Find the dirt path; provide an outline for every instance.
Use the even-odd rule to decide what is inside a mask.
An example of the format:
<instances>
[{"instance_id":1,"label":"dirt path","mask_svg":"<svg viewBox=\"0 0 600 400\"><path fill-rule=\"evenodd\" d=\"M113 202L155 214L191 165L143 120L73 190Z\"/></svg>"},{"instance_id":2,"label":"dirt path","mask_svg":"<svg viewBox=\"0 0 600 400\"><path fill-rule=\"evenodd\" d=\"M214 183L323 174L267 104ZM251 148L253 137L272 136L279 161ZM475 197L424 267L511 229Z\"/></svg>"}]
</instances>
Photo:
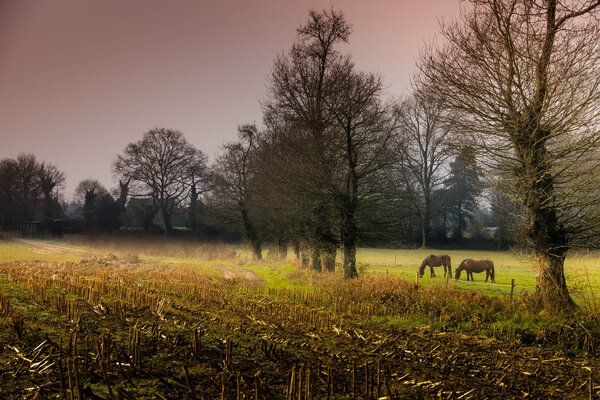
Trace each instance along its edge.
<instances>
[{"instance_id":1,"label":"dirt path","mask_svg":"<svg viewBox=\"0 0 600 400\"><path fill-rule=\"evenodd\" d=\"M230 280L236 279L240 279L251 282L258 283L262 282L262 279L257 276L254 272L244 268L240 267L228 266L223 265L219 265L214 267L219 270L223 278Z\"/></svg>"},{"instance_id":2,"label":"dirt path","mask_svg":"<svg viewBox=\"0 0 600 400\"><path fill-rule=\"evenodd\" d=\"M79 254L83 254L88 253L84 250L65 246L57 245L42 241L36 240L16 238L14 240L21 243L34 247L33 251L40 254L55 254L60 253Z\"/></svg>"}]
</instances>

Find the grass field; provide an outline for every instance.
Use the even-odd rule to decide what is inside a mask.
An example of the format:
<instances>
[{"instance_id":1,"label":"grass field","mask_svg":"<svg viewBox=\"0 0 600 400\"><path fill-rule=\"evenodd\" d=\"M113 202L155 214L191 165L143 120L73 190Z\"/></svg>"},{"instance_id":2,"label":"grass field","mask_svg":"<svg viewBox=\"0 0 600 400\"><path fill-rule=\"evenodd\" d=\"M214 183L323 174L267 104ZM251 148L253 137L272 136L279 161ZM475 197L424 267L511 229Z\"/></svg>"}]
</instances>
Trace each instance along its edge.
<instances>
[{"instance_id":1,"label":"grass field","mask_svg":"<svg viewBox=\"0 0 600 400\"><path fill-rule=\"evenodd\" d=\"M189 243L165 244L161 241L146 244L134 242L116 242L85 244L68 240L64 241L38 241L58 248L47 248L14 241L0 241L0 262L27 261L59 262L74 261L93 254L99 255L114 254L126 261L175 265L195 268L207 274L218 275L223 268L249 270L255 273L267 287L279 288L304 286L310 288L310 280L289 280L296 269L292 252L288 252L288 262L284 263L273 260L268 249L265 252L265 261L255 262L246 247L233 245L196 245ZM453 269L465 258L492 260L495 265L496 283L485 283L485 274L474 274L475 282L468 282L464 273L458 281L452 279L447 283L443 278L442 267L435 268L436 278L430 278L428 268L418 282L423 286L446 286L483 292L492 295L510 295L511 283L514 278L514 294L518 295L523 291L532 292L535 288L535 267L525 254L506 251L360 248L356 251L359 274L369 276L386 276L399 277L414 282L417 270L422 260L430 254L447 254L451 256ZM578 302L585 301L595 302L596 298L600 299L600 258L597 253L584 254L568 256L565 266L565 272L572 294ZM78 252L61 251L61 247L78 249ZM338 273L341 268L341 253L338 257Z\"/></svg>"}]
</instances>

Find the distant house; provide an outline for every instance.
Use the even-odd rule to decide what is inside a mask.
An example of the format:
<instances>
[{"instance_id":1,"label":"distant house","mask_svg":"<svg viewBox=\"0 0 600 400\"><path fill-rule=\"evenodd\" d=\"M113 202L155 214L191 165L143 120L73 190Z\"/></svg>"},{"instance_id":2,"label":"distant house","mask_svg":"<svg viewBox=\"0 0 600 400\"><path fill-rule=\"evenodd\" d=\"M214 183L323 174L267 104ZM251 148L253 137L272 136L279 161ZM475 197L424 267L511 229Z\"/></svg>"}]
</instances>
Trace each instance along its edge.
<instances>
[{"instance_id":1,"label":"distant house","mask_svg":"<svg viewBox=\"0 0 600 400\"><path fill-rule=\"evenodd\" d=\"M58 201L53 200L50 212L45 212L45 203L43 199L36 200L34 216L30 221L24 221L21 225L20 230L21 236L32 237L38 237L51 238L62 237L64 234L66 217Z\"/></svg>"},{"instance_id":2,"label":"distant house","mask_svg":"<svg viewBox=\"0 0 600 400\"><path fill-rule=\"evenodd\" d=\"M38 220L25 222L21 224L21 231L20 229L21 236L28 237L59 238L64 236L65 230L65 218L55 218L43 222Z\"/></svg>"}]
</instances>

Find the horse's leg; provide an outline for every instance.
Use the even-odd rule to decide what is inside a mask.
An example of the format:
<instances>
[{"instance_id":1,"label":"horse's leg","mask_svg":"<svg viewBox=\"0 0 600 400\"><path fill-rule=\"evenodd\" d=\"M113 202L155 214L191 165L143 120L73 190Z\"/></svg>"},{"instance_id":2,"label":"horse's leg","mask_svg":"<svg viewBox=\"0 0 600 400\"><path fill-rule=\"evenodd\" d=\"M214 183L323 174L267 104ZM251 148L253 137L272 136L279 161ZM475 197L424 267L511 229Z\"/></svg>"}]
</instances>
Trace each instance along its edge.
<instances>
[{"instance_id":1,"label":"horse's leg","mask_svg":"<svg viewBox=\"0 0 600 400\"><path fill-rule=\"evenodd\" d=\"M430 265L430 275L431 277L435 277L435 274L433 265Z\"/></svg>"}]
</instances>

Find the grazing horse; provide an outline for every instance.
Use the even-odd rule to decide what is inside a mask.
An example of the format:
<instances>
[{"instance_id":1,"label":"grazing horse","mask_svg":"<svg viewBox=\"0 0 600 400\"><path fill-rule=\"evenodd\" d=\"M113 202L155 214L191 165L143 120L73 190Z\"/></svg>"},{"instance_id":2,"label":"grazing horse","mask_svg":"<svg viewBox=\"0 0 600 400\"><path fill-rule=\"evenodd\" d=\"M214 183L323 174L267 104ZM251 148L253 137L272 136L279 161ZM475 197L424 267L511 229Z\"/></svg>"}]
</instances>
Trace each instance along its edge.
<instances>
[{"instance_id":1,"label":"grazing horse","mask_svg":"<svg viewBox=\"0 0 600 400\"><path fill-rule=\"evenodd\" d=\"M422 277L424 273L426 266L430 266L430 273L431 277L435 277L435 275L433 267L442 266L444 267L444 277L451 276L451 260L450 256L446 255L430 255L424 259L418 272L420 277Z\"/></svg>"},{"instance_id":2,"label":"grazing horse","mask_svg":"<svg viewBox=\"0 0 600 400\"><path fill-rule=\"evenodd\" d=\"M482 260L464 259L456 269L455 274L455 279L459 280L461 273L464 269L467 273L467 280L473 281L473 272L478 273L485 271L486 273L486 283L490 277L492 282L496 281L495 280L494 263L490 260Z\"/></svg>"}]
</instances>

